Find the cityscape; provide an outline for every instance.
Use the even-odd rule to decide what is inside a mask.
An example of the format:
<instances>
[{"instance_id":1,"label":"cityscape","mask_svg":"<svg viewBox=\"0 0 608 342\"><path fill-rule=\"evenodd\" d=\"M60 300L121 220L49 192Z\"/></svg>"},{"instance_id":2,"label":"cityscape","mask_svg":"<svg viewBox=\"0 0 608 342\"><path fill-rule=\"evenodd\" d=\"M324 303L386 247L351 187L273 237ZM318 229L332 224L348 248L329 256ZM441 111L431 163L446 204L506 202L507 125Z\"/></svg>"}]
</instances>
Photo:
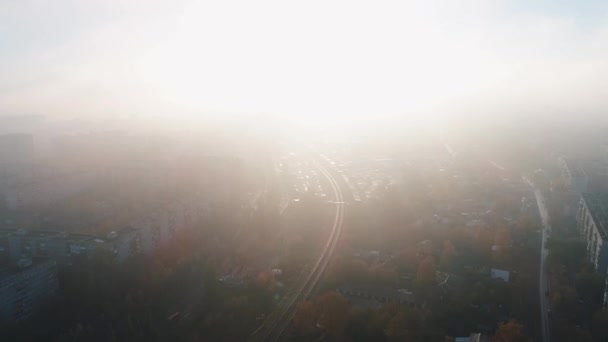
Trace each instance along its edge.
<instances>
[{"instance_id":1,"label":"cityscape","mask_svg":"<svg viewBox=\"0 0 608 342\"><path fill-rule=\"evenodd\" d=\"M608 109L605 100L608 18L608 4L540 1L534 4L523 1L350 2L200 1L29 1L0 3L0 49L0 213L0 336L7 341L422 341L459 342L608 341Z\"/></svg>"}]
</instances>

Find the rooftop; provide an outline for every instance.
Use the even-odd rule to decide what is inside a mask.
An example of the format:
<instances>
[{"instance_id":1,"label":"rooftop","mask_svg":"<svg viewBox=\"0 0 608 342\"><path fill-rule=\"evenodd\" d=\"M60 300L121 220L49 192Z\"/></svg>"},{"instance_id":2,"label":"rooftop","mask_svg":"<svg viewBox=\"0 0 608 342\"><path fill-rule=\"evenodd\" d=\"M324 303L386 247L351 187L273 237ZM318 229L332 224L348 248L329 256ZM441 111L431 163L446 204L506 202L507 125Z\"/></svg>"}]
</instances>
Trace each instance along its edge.
<instances>
[{"instance_id":1,"label":"rooftop","mask_svg":"<svg viewBox=\"0 0 608 342\"><path fill-rule=\"evenodd\" d=\"M341 288L337 291L344 295L351 295L371 299L378 299L383 300L404 302L413 303L415 302L415 297L413 293L404 289L396 289L387 287L361 286L352 285Z\"/></svg>"},{"instance_id":2,"label":"rooftop","mask_svg":"<svg viewBox=\"0 0 608 342\"><path fill-rule=\"evenodd\" d=\"M500 279L506 282L509 282L510 274L510 272L505 270L496 269L492 268L491 271L490 277L493 279Z\"/></svg>"},{"instance_id":3,"label":"rooftop","mask_svg":"<svg viewBox=\"0 0 608 342\"><path fill-rule=\"evenodd\" d=\"M6 278L27 270L34 269L38 267L43 265L47 266L52 266L56 265L56 261L52 259L44 258L25 258L20 260L18 264L0 268L0 281Z\"/></svg>"},{"instance_id":4,"label":"rooftop","mask_svg":"<svg viewBox=\"0 0 608 342\"><path fill-rule=\"evenodd\" d=\"M137 230L131 226L127 226L115 232L112 237L106 236L102 237L94 235L77 233L71 233L55 231L34 230L12 229L0 228L0 237L17 236L28 238L43 239L59 239L76 242L81 242L97 240L107 241L117 237L129 234Z\"/></svg>"},{"instance_id":5,"label":"rooftop","mask_svg":"<svg viewBox=\"0 0 608 342\"><path fill-rule=\"evenodd\" d=\"M571 177L587 177L586 173L581 165L581 163L574 160L566 159L563 160L563 161L570 174Z\"/></svg>"},{"instance_id":6,"label":"rooftop","mask_svg":"<svg viewBox=\"0 0 608 342\"><path fill-rule=\"evenodd\" d=\"M606 239L608 236L608 193L583 193L582 198L593 219L602 238L602 239Z\"/></svg>"}]
</instances>

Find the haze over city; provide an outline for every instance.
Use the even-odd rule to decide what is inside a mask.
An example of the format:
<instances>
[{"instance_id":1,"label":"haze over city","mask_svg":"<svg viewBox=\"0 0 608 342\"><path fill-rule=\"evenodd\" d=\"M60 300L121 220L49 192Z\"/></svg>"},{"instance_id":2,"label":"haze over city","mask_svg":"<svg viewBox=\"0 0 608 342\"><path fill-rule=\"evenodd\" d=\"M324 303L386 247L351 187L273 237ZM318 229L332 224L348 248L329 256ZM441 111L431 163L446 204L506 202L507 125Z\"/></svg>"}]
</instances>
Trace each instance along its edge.
<instances>
[{"instance_id":1,"label":"haze over city","mask_svg":"<svg viewBox=\"0 0 608 342\"><path fill-rule=\"evenodd\" d=\"M540 115L581 113L599 115L606 107L603 98L606 73L607 5L601 1L534 1L382 1L378 3L342 1L310 1L303 3L276 1L174 1L6 1L1 4L1 111L8 114L30 113L51 115L111 117L125 115L176 117L239 113L265 113L301 117L407 115L474 112L507 115L514 111Z\"/></svg>"},{"instance_id":2,"label":"haze over city","mask_svg":"<svg viewBox=\"0 0 608 342\"><path fill-rule=\"evenodd\" d=\"M551 0L322 1L0 0L0 336L9 341L452 341L457 342L608 341L608 101L608 2Z\"/></svg>"}]
</instances>

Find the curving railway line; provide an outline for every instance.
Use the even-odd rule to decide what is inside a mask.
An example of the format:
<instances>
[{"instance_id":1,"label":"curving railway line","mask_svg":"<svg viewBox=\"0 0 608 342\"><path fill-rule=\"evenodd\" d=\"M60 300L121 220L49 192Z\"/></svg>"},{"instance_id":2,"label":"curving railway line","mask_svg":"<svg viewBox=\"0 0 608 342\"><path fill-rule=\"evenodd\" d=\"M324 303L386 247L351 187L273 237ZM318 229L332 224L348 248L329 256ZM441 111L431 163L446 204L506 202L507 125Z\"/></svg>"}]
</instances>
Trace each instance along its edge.
<instances>
[{"instance_id":1,"label":"curving railway line","mask_svg":"<svg viewBox=\"0 0 608 342\"><path fill-rule=\"evenodd\" d=\"M294 287L292 291L286 294L283 299L279 304L277 310L267 318L263 325L251 335L250 341L278 341L286 329L290 324L295 312L297 304L306 299L311 295L322 276L333 254L341 233L344 215L344 204L343 197L338 184L329 171L317 162L313 160L313 164L328 181L334 196L336 208L331 230L327 241L323 247L316 261L308 271L304 273L298 285Z\"/></svg>"}]
</instances>

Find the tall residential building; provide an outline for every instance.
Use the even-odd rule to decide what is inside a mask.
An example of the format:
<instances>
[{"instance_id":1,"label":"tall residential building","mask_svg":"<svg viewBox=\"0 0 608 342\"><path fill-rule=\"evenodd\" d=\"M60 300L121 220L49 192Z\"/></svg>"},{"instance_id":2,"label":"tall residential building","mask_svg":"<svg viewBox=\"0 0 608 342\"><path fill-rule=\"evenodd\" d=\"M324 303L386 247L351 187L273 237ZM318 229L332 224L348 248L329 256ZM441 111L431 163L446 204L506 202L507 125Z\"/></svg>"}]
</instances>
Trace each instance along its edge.
<instances>
[{"instance_id":1,"label":"tall residential building","mask_svg":"<svg viewBox=\"0 0 608 342\"><path fill-rule=\"evenodd\" d=\"M590 194L592 193L583 193L581 199L577 217L579 229L586 242L586 252L587 258L594 266L597 271L604 274L608 274L608 193ZM604 308L608 307L608 283L607 281L604 296Z\"/></svg>"},{"instance_id":2,"label":"tall residential building","mask_svg":"<svg viewBox=\"0 0 608 342\"><path fill-rule=\"evenodd\" d=\"M594 266L597 271L604 273L608 273L608 241L606 241L608 234L608 194L582 193L578 214L578 227L587 244L587 258Z\"/></svg>"},{"instance_id":3,"label":"tall residential building","mask_svg":"<svg viewBox=\"0 0 608 342\"><path fill-rule=\"evenodd\" d=\"M58 289L57 265L55 260L49 259L34 262L30 259L22 259L17 266L0 271L0 327L29 318L44 301L53 295Z\"/></svg>"},{"instance_id":4,"label":"tall residential building","mask_svg":"<svg viewBox=\"0 0 608 342\"><path fill-rule=\"evenodd\" d=\"M59 266L86 265L90 254L98 241L104 242L93 236L82 234L70 234L61 232L41 231L28 231L21 229L0 229L0 260L8 261L9 263L14 265L17 261L24 257L43 258L51 258L55 260Z\"/></svg>"},{"instance_id":5,"label":"tall residential building","mask_svg":"<svg viewBox=\"0 0 608 342\"><path fill-rule=\"evenodd\" d=\"M560 158L559 163L560 170L562 179L569 190L574 193L579 194L587 191L589 181L589 177L581 165L577 162Z\"/></svg>"},{"instance_id":6,"label":"tall residential building","mask_svg":"<svg viewBox=\"0 0 608 342\"><path fill-rule=\"evenodd\" d=\"M14 266L20 259L29 257L38 258L49 258L55 260L59 267L87 267L95 250L99 248L106 248L116 256L118 262L122 262L131 256L140 253L139 242L139 230L130 227L126 227L115 232L111 232L107 237L99 237L91 235L48 231L29 231L21 229L0 229L0 266L5 265Z\"/></svg>"}]
</instances>

